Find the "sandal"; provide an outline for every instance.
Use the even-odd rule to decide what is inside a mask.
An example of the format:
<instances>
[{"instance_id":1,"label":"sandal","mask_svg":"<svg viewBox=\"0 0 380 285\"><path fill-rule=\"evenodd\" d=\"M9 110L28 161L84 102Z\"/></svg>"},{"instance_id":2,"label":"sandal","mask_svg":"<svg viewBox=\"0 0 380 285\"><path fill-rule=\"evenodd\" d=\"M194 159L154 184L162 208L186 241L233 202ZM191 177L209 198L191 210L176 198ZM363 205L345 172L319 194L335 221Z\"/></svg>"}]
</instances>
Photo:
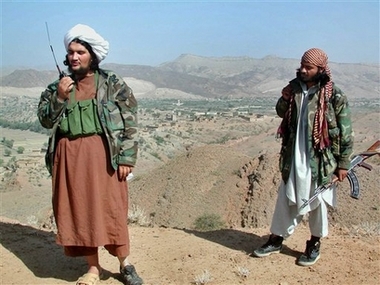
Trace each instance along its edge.
<instances>
[{"instance_id":1,"label":"sandal","mask_svg":"<svg viewBox=\"0 0 380 285\"><path fill-rule=\"evenodd\" d=\"M94 285L100 280L100 276L96 274L92 273L86 273L78 279L76 283L76 285Z\"/></svg>"}]
</instances>

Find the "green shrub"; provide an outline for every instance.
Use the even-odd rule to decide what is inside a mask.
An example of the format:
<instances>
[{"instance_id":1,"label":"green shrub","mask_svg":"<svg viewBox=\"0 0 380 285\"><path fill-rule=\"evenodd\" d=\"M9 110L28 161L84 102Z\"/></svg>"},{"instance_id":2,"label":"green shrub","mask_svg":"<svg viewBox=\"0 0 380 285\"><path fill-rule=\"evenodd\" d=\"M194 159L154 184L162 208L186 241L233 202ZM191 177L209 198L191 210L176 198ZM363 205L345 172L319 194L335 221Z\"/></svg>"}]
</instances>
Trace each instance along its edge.
<instances>
[{"instance_id":1,"label":"green shrub","mask_svg":"<svg viewBox=\"0 0 380 285\"><path fill-rule=\"evenodd\" d=\"M11 155L12 151L10 149L6 148L5 150L4 148L3 155L4 156L9 157Z\"/></svg>"},{"instance_id":2,"label":"green shrub","mask_svg":"<svg viewBox=\"0 0 380 285\"><path fill-rule=\"evenodd\" d=\"M151 155L159 160L163 160L162 159L158 153L156 152L152 152L154 153L150 153Z\"/></svg>"},{"instance_id":3,"label":"green shrub","mask_svg":"<svg viewBox=\"0 0 380 285\"><path fill-rule=\"evenodd\" d=\"M2 140L3 145L4 145L9 148L12 148L14 143L14 140L8 140L4 138L3 137L3 142Z\"/></svg>"},{"instance_id":4,"label":"green shrub","mask_svg":"<svg viewBox=\"0 0 380 285\"><path fill-rule=\"evenodd\" d=\"M25 149L24 147L20 146L17 148L17 153L19 154L23 154L23 153Z\"/></svg>"},{"instance_id":5,"label":"green shrub","mask_svg":"<svg viewBox=\"0 0 380 285\"><path fill-rule=\"evenodd\" d=\"M224 227L224 222L222 221L220 216L215 214L204 214L196 219L194 223L194 227L196 230L203 231L209 231L216 230L220 229Z\"/></svg>"},{"instance_id":6,"label":"green shrub","mask_svg":"<svg viewBox=\"0 0 380 285\"><path fill-rule=\"evenodd\" d=\"M160 136L156 135L154 137L156 141L157 144L159 145L163 145L165 142L164 138Z\"/></svg>"}]
</instances>

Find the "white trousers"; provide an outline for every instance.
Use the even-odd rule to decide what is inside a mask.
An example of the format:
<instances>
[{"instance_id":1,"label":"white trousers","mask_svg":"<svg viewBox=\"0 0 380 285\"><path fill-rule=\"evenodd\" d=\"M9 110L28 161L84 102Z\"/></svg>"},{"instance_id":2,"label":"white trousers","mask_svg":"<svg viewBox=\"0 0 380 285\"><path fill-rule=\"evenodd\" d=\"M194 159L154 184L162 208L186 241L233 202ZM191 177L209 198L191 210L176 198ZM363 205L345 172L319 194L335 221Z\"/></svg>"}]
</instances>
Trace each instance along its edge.
<instances>
[{"instance_id":1,"label":"white trousers","mask_svg":"<svg viewBox=\"0 0 380 285\"><path fill-rule=\"evenodd\" d=\"M286 187L284 185L283 180L279 188L277 200L274 214L272 220L270 231L274 234L286 238L293 234L296 227L302 220L303 216L298 213L297 205L295 204L290 205L288 197L286 195ZM318 237L324 237L328 235L328 214L326 202L322 199L321 200L318 206L313 210L307 213L309 218L308 222L311 235Z\"/></svg>"}]
</instances>

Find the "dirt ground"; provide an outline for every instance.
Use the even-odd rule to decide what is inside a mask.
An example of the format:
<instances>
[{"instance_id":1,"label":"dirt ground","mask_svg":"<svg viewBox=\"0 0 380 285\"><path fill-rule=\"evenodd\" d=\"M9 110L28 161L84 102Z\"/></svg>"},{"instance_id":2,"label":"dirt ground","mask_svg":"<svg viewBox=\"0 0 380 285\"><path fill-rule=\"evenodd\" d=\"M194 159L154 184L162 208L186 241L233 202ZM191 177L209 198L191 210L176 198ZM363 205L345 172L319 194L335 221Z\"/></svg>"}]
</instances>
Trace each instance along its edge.
<instances>
[{"instance_id":1,"label":"dirt ground","mask_svg":"<svg viewBox=\"0 0 380 285\"><path fill-rule=\"evenodd\" d=\"M301 267L295 264L297 257L304 251L309 232L306 223L301 224L293 235L285 241L282 253L263 258L251 257L252 251L266 242L269 233L268 218L273 210L277 182L274 170L278 161L268 153L267 158L261 161L256 158L255 147L261 149L264 144L268 152L272 149L274 154L279 146L268 143L274 138L268 134L218 147L207 146L193 149L186 154L151 171L146 175L137 175L130 189L131 200L145 209L155 211L155 224L149 227L130 226L131 253L130 259L147 285L180 285L193 284L226 285L243 284L247 285L276 284L280 285L301 284L380 284L380 201L379 184L380 164L378 159L370 161L374 167L373 171L359 170L358 175L363 188L360 200L354 200L347 195L347 184L340 191L338 199L340 205L336 211L330 213L330 234L322 240L320 260L313 267ZM47 217L50 209L50 181L46 178L42 159L33 167L35 180L29 180L25 168L21 167L16 183L0 189L1 200L0 217L0 284L8 285L39 284L73 284L87 270L83 258L69 258L64 256L62 248L55 244L54 230L38 227L37 221ZM379 116L362 115L356 122L356 150L364 150L379 138L378 131ZM187 225L205 209L230 213L223 217L230 221L229 226L224 229L207 232L196 231ZM101 262L106 274L98 284L120 284L117 260L101 248L100 252ZM203 196L201 200L194 200L190 203L183 202L200 194L195 195L192 176L196 179ZM239 218L233 214L244 213L248 216L245 228L233 222ZM200 156L206 161L204 169L196 166ZM215 191L219 191L218 202L209 203ZM255 182L249 185L246 179L255 173ZM244 169L239 177L236 173L238 166ZM165 195L170 204L161 204ZM193 216L187 221L183 212ZM250 199L244 199L249 194Z\"/></svg>"},{"instance_id":2,"label":"dirt ground","mask_svg":"<svg viewBox=\"0 0 380 285\"><path fill-rule=\"evenodd\" d=\"M295 264L296 258L303 252L308 231L305 225L300 225L295 234L287 240L282 253L263 258L255 258L250 255L253 249L261 245L267 237L268 228L246 230L236 228L204 233L188 230L156 228L130 227L132 252L129 260L135 265L146 284L180 285L185 284L195 284L207 269L210 275L209 281L203 284L218 285L241 284L379 284L380 255L379 244L379 236L359 235L342 228L332 227L330 235L322 241L321 258L313 267L301 267ZM1 260L0 271L2 284L74 284L76 280L87 268L82 258L68 258L63 255L62 249L54 243L54 234L2 218L0 222L1 226ZM118 264L115 258L110 256L105 250L100 250L101 263L106 273L100 284L122 284L118 278Z\"/></svg>"}]
</instances>

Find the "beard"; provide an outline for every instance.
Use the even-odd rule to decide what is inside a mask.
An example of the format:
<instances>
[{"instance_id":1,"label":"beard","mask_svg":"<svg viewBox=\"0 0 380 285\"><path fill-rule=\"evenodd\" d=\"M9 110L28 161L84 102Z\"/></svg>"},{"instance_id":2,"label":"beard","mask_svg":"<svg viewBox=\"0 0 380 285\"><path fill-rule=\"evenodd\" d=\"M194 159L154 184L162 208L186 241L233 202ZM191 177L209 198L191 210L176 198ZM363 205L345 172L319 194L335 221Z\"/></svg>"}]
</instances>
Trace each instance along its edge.
<instances>
[{"instance_id":1,"label":"beard","mask_svg":"<svg viewBox=\"0 0 380 285\"><path fill-rule=\"evenodd\" d=\"M322 86L323 85L326 84L330 79L328 75L323 71L324 72L319 72L313 76L308 78L308 77L303 76L299 70L297 73L297 78L301 81L305 83L312 82L316 83L320 82Z\"/></svg>"},{"instance_id":2,"label":"beard","mask_svg":"<svg viewBox=\"0 0 380 285\"><path fill-rule=\"evenodd\" d=\"M299 78L301 81L305 83L310 82L316 82L320 81L320 79L321 73L318 73L311 77L307 77L301 73L299 73Z\"/></svg>"},{"instance_id":3,"label":"beard","mask_svg":"<svg viewBox=\"0 0 380 285\"><path fill-rule=\"evenodd\" d=\"M72 68L70 64L68 67L68 70L69 72L77 77L82 77L86 76L89 71L91 70L89 66L87 67L79 66L79 68L75 69Z\"/></svg>"}]
</instances>

